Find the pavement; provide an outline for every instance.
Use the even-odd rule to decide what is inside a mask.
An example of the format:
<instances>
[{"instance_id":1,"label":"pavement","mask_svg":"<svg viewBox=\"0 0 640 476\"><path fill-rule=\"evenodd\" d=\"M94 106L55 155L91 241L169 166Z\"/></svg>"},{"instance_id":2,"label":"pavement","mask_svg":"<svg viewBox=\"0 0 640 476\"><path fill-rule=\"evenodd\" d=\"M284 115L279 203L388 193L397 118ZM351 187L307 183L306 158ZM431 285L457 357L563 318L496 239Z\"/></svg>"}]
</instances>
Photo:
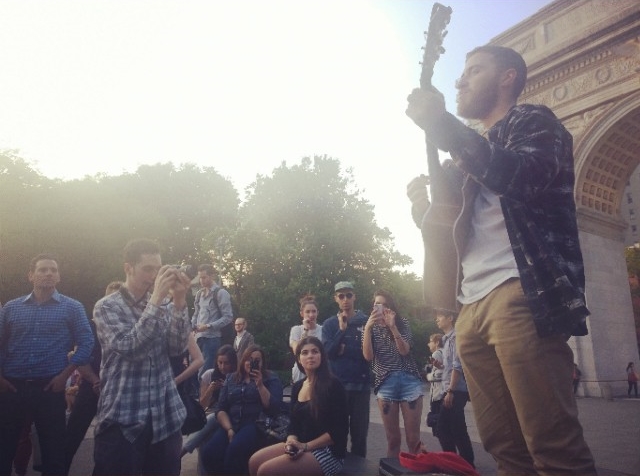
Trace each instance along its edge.
<instances>
[{"instance_id":1,"label":"pavement","mask_svg":"<svg viewBox=\"0 0 640 476\"><path fill-rule=\"evenodd\" d=\"M640 476L640 399L629 399L624 396L619 396L609 400L594 398L578 398L579 418L583 426L585 438L594 456L599 476ZM386 440L384 430L375 399L372 394L367 460L373 463L367 466L375 469L380 458L386 457ZM495 463L491 456L484 451L479 439L470 403L466 408L466 420L475 455L475 462L478 472L483 476L495 476L497 472ZM89 476L93 471L93 428L90 428L76 455L70 471L70 476ZM183 456L181 476L197 475L197 452ZM423 424L422 440L429 450L441 451L438 440L431 435L431 431ZM40 474L32 470L30 465L27 475L35 476ZM426 417L427 405L424 405L422 422Z\"/></svg>"}]
</instances>

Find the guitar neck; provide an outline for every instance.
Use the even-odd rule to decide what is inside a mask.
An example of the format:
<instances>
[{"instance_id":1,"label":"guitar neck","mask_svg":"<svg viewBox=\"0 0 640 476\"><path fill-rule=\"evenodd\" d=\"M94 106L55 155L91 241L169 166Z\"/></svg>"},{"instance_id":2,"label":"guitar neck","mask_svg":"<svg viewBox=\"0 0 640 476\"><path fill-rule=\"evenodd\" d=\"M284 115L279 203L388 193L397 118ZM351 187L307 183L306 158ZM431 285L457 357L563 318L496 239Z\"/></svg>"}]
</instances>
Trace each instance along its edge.
<instances>
[{"instance_id":1,"label":"guitar neck","mask_svg":"<svg viewBox=\"0 0 640 476\"><path fill-rule=\"evenodd\" d=\"M443 40L447 33L445 29L450 20L452 9L448 7L436 2L432 8L429 26L425 34L426 38L420 78L420 88L429 90L432 86L432 78L436 61L445 50L442 46Z\"/></svg>"}]
</instances>

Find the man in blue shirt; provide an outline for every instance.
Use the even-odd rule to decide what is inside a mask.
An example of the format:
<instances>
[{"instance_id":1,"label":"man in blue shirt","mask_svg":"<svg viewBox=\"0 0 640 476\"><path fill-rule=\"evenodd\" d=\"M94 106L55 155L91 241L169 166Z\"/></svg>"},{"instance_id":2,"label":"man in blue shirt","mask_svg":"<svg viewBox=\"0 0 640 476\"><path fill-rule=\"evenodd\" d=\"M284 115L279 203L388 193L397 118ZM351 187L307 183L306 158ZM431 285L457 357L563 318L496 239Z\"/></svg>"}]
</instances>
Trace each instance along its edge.
<instances>
[{"instance_id":1,"label":"man in blue shirt","mask_svg":"<svg viewBox=\"0 0 640 476\"><path fill-rule=\"evenodd\" d=\"M340 281L334 287L334 298L339 307L339 312L325 321L322 326L322 341L325 347L332 372L344 386L346 392L349 420L349 432L351 440L351 453L361 456L366 458L370 405L370 366L363 356L362 347L364 327L369 317L361 311L354 308L356 297L353 284L347 281Z\"/></svg>"},{"instance_id":2,"label":"man in blue shirt","mask_svg":"<svg viewBox=\"0 0 640 476\"><path fill-rule=\"evenodd\" d=\"M34 288L30 294L8 302L0 312L0 476L10 475L20 433L29 414L36 424L41 450L43 473L54 475L66 474L64 445L65 425L65 383L77 367L88 363L94 343L93 335L84 309L81 303L59 293L56 288L60 278L57 260L52 255L42 254L32 259L28 277ZM75 344L78 348L70 359L66 356Z\"/></svg>"}]
</instances>

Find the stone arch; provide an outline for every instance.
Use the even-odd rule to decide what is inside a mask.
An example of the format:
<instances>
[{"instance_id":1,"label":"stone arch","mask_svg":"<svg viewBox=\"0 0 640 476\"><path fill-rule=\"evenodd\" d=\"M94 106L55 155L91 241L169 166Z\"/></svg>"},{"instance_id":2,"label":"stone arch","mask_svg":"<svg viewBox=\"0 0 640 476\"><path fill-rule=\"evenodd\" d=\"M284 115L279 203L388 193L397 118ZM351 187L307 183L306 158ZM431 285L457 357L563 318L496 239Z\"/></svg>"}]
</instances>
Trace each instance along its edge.
<instances>
[{"instance_id":1,"label":"stone arch","mask_svg":"<svg viewBox=\"0 0 640 476\"><path fill-rule=\"evenodd\" d=\"M589 324L590 337L584 338L575 338L570 341L577 361L590 373L583 386L582 392L589 396L624 395L626 383L622 371L626 360L633 360L638 354L631 299L624 256L624 232L628 225L621 215L621 203L628 180L640 162L640 93L636 92L621 100L611 104L587 127L574 147L576 178L575 193L581 242L585 265L587 302L592 314Z\"/></svg>"},{"instance_id":2,"label":"stone arch","mask_svg":"<svg viewBox=\"0 0 640 476\"><path fill-rule=\"evenodd\" d=\"M576 203L579 208L587 208L595 214L601 214L614 221L623 222L620 215L622 196L629 178L640 162L640 92L632 95L624 101L614 105L598 119L593 122L584 132L580 141L574 145L574 155L576 162L576 184L575 193Z\"/></svg>"}]
</instances>

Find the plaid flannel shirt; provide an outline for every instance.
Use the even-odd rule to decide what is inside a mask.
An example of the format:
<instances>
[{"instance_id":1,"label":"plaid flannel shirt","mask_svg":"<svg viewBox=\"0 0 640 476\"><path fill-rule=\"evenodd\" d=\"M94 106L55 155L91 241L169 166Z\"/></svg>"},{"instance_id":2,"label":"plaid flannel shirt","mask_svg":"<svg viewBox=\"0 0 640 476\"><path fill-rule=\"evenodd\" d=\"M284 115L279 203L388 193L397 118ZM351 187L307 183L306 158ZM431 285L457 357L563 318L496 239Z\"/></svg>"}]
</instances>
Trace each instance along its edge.
<instances>
[{"instance_id":1,"label":"plaid flannel shirt","mask_svg":"<svg viewBox=\"0 0 640 476\"><path fill-rule=\"evenodd\" d=\"M585 282L583 261L579 241L574 195L574 179L573 138L549 108L543 106L523 104L513 106L503 118L487 131L488 141L449 113L427 133L430 141L441 149L450 151L454 164L464 173L463 194L463 209L454 226L454 237L459 258L465 246L475 197L480 183L499 196L508 234L519 272L522 286L532 312L537 331L541 337L556 334L587 335L586 316L590 314L586 306L584 292Z\"/></svg>"},{"instance_id":2,"label":"plaid flannel shirt","mask_svg":"<svg viewBox=\"0 0 640 476\"><path fill-rule=\"evenodd\" d=\"M153 429L152 444L161 441L180 429L187 413L176 388L169 357L181 354L186 347L190 326L187 308L178 312L171 303L158 307L148 302L150 293L136 303L126 289L121 290L103 298L94 307L94 318L98 338L102 347L102 360L100 373L101 391L98 405L96 435L115 423L119 424L125 437L132 442L139 436L147 425L151 424Z\"/></svg>"}]
</instances>

